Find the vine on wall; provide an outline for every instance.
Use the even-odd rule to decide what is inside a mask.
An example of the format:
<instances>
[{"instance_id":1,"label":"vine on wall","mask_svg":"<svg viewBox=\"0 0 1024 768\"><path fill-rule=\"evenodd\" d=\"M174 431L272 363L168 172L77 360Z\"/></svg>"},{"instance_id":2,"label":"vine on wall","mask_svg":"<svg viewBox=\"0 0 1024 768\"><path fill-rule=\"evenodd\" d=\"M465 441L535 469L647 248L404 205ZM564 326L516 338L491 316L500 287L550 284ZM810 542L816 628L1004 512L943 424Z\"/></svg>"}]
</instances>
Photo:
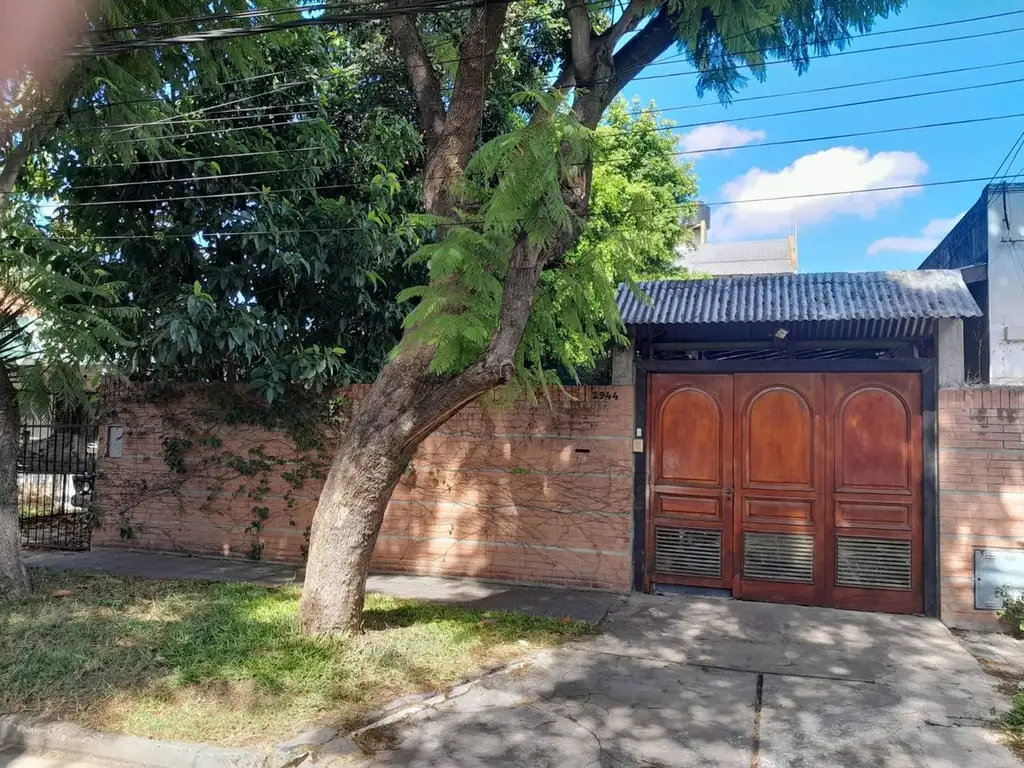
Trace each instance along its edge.
<instances>
[{"instance_id":1,"label":"vine on wall","mask_svg":"<svg viewBox=\"0 0 1024 768\"><path fill-rule=\"evenodd\" d=\"M201 487L205 493L197 509L212 517L223 514L225 498L247 500L250 519L244 532L252 538L247 554L250 559L261 560L265 546L262 534L267 526L278 521L266 499L273 492L281 493L288 525L298 525L292 514L298 496L312 481L323 482L329 467L332 446L339 440L351 411L351 402L345 396L316 396L299 389L269 404L240 387L205 385L201 388L155 386L120 395L108 405L108 417L117 420L117 410L142 406L159 410L161 456L166 468L115 479L109 476L104 479L109 497L117 499L120 538L132 539L138 527L133 513L157 497L176 498L180 507L196 503L194 494L185 493L187 488ZM252 427L251 437L262 440L242 449L237 439L227 445L221 435L245 433L245 427ZM308 551L309 526L304 527L303 559ZM110 488L111 480L119 487Z\"/></svg>"}]
</instances>

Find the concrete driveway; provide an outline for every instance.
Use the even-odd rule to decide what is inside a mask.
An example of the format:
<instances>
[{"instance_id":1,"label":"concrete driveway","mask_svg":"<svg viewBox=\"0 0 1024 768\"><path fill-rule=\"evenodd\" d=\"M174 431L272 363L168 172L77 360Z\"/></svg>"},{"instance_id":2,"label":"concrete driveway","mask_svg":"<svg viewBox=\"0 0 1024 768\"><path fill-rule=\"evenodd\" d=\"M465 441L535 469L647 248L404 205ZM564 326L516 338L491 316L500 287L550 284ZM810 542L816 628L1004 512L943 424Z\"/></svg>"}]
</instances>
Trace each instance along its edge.
<instances>
[{"instance_id":1,"label":"concrete driveway","mask_svg":"<svg viewBox=\"0 0 1024 768\"><path fill-rule=\"evenodd\" d=\"M885 768L1021 768L986 725L1008 705L978 664L939 622L929 619L697 598L633 595L614 608L601 626L604 634L542 655L524 668L489 678L468 692L402 723L386 736L393 748L374 757L374 766L542 767L707 766L738 768L856 767Z\"/></svg>"}]
</instances>

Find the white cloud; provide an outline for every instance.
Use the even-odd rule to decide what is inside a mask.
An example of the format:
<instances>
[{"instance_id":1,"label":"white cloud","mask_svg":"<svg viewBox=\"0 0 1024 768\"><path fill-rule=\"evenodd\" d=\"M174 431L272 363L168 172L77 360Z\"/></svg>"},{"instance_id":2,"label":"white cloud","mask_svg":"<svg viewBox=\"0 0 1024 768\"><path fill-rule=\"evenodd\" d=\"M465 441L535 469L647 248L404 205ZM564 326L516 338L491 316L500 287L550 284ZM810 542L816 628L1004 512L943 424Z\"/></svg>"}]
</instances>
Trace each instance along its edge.
<instances>
[{"instance_id":1,"label":"white cloud","mask_svg":"<svg viewBox=\"0 0 1024 768\"><path fill-rule=\"evenodd\" d=\"M686 152L702 152L721 151L728 154L728 149L761 141L767 137L765 131L745 129L728 123L715 123L717 124L699 126L688 132L680 134L678 138L680 148Z\"/></svg>"},{"instance_id":2,"label":"white cloud","mask_svg":"<svg viewBox=\"0 0 1024 768\"><path fill-rule=\"evenodd\" d=\"M962 213L954 217L949 218L933 219L922 229L920 234L915 236L892 236L879 239L869 245L867 251L868 255L873 255L885 252L910 253L925 254L930 253L959 221L964 214Z\"/></svg>"},{"instance_id":3,"label":"white cloud","mask_svg":"<svg viewBox=\"0 0 1024 768\"><path fill-rule=\"evenodd\" d=\"M928 170L928 164L914 152L899 151L871 153L866 149L851 147L834 147L800 157L790 165L778 171L766 171L756 167L726 184L721 189L723 200L760 202L741 202L721 207L717 215L713 214L711 231L717 240L733 240L758 236L784 234L791 231L794 213L800 227L822 223L841 216L854 216L864 219L874 218L880 210L898 205L906 197L920 192L917 188L846 194L835 193L905 185L918 183Z\"/></svg>"}]
</instances>

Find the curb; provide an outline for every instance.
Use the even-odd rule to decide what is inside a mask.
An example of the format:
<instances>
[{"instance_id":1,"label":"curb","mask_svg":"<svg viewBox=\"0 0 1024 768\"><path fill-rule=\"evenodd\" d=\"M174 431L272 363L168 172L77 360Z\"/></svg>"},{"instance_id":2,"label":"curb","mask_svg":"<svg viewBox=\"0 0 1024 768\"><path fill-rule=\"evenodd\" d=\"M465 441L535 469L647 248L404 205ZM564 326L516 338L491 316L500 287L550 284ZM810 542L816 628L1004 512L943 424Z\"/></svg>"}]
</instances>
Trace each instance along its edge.
<instances>
[{"instance_id":1,"label":"curb","mask_svg":"<svg viewBox=\"0 0 1024 768\"><path fill-rule=\"evenodd\" d=\"M368 732L401 722L421 713L435 708L442 703L463 696L482 682L492 677L530 666L553 649L548 648L539 651L527 657L512 661L490 668L477 677L465 680L442 690L399 699L383 709L371 714L373 720L348 733L348 738L355 739Z\"/></svg>"},{"instance_id":2,"label":"curb","mask_svg":"<svg viewBox=\"0 0 1024 768\"><path fill-rule=\"evenodd\" d=\"M221 748L208 745L156 740L130 736L94 732L69 723L45 723L15 715L0 716L0 745L15 746L42 751L49 750L132 764L143 764L150 768L264 768L267 762L267 755L242 749Z\"/></svg>"},{"instance_id":3,"label":"curb","mask_svg":"<svg viewBox=\"0 0 1024 768\"><path fill-rule=\"evenodd\" d=\"M552 649L544 649L528 656L487 669L483 674L441 690L401 698L365 717L363 725L345 734L329 729L320 729L303 734L268 751L257 752L239 748L226 748L203 744L161 740L92 731L72 723L60 722L47 723L34 718L16 715L0 715L0 747L14 746L32 750L61 752L151 768L283 768L301 763L317 765L320 758L345 758L359 754L358 739L365 734L403 721L436 708L440 704L462 696L487 679L531 665Z\"/></svg>"}]
</instances>

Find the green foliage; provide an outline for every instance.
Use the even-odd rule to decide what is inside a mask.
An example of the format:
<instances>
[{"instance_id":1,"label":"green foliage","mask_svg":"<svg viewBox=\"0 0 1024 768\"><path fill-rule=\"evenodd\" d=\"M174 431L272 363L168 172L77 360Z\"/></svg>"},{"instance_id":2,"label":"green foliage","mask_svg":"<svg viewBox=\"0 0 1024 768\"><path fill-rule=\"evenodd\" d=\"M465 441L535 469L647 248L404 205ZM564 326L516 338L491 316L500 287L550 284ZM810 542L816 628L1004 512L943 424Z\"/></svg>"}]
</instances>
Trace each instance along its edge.
<instances>
[{"instance_id":1,"label":"green foliage","mask_svg":"<svg viewBox=\"0 0 1024 768\"><path fill-rule=\"evenodd\" d=\"M998 614L1000 619L1012 626L1018 635L1024 635L1024 593L1018 590L1002 587L997 590L997 596L1003 600L1003 605Z\"/></svg>"},{"instance_id":2,"label":"green foliage","mask_svg":"<svg viewBox=\"0 0 1024 768\"><path fill-rule=\"evenodd\" d=\"M47 142L52 125L29 139L40 146L18 190L27 200L53 199L57 214L41 218L45 232L131 287L126 303L141 312L118 327L135 346L106 345L109 353L137 378L164 380L246 382L273 404L294 392L372 379L405 327L405 342L434 345L433 372L452 374L479 357L491 340L513 245L535 250L561 236L579 244L542 274L531 319L516 362L523 385L553 381L552 367L574 376L593 368L610 342L622 338L613 298L616 283L674 274L674 250L683 236L678 220L696 191L691 172L671 159L671 138L649 109L633 116L620 101L592 136L540 90L568 53L568 27L559 0L532 0L511 5L478 138L480 146L467 171L458 222L416 221L423 150L415 101L384 21L331 29L307 28L237 40L144 51L80 62L53 103L70 110ZM718 0L695 4L669 0L642 7L637 27L671 16L680 53L701 71L697 87L726 99L746 82L745 71L763 79L767 60L789 58L803 72L811 55L843 47L850 30L867 31L875 18L901 9L904 0L765 0L755 5ZM90 19L92 29L238 9L295 7L286 0L189 0L185 2L104 0ZM458 72L452 63L469 13L421 14L417 23L446 90ZM595 163L589 216L577 222L563 203L561 186L591 156ZM50 114L30 83L26 90L5 89L13 112ZM607 29L614 17L597 5L590 8L594 32ZM537 101L552 117L528 126ZM25 214L19 220L37 228L41 217ZM406 300L416 303L403 325ZM161 31L186 31L187 25L171 25Z\"/></svg>"},{"instance_id":3,"label":"green foliage","mask_svg":"<svg viewBox=\"0 0 1024 768\"><path fill-rule=\"evenodd\" d=\"M41 418L52 417L54 407L69 410L82 409L88 405L86 372L92 377L102 372L107 350L112 347L127 348L132 344L121 332L122 324L138 315L136 310L120 304L125 285L85 255L66 251L55 246L34 227L23 226L18 215L0 220L0 363L18 388L19 404L23 415Z\"/></svg>"},{"instance_id":4,"label":"green foliage","mask_svg":"<svg viewBox=\"0 0 1024 768\"><path fill-rule=\"evenodd\" d=\"M548 117L486 142L470 160L461 192L464 210L457 222L437 222L444 237L439 242L423 245L411 260L428 266L429 283L402 291L398 301L420 300L405 318L402 345L428 344L435 350L430 369L437 374L452 374L482 355L497 324L503 287L513 246L536 251L578 226L563 198L560 185L590 157L594 136L553 101L547 104Z\"/></svg>"},{"instance_id":5,"label":"green foliage","mask_svg":"<svg viewBox=\"0 0 1024 768\"><path fill-rule=\"evenodd\" d=\"M483 353L497 324L509 256L519 237L535 250L579 226L562 199L562 185L593 153L595 166L589 215L575 249L542 273L529 323L516 360L518 376L509 393L557 382L556 367L576 379L583 370L592 370L611 342L625 340L616 305L617 284L658 277L685 277L685 272L675 266L676 249L687 236L681 221L697 190L692 168L674 161L674 138L664 130L653 105L631 112L622 99L612 107L605 121L592 135L555 103L547 104L551 117L490 141L475 154L467 170L468 184L462 189L463 215L458 223L440 222L443 240L422 246L412 260L427 264L430 284L403 290L398 300L419 300L404 321L408 330L402 344L428 343L436 349L431 368L439 374L456 372Z\"/></svg>"},{"instance_id":6,"label":"green foliage","mask_svg":"<svg viewBox=\"0 0 1024 768\"><path fill-rule=\"evenodd\" d=\"M738 3L733 0L706 0L696 3L679 0L667 0L666 6L673 14L679 57L688 60L699 72L696 88L699 96L711 91L725 102L749 81L748 70L757 81L764 81L767 73L766 64L773 59L790 61L799 74L808 70L810 55L826 55L832 49L844 50L851 30L862 33L870 30L875 20L900 11L906 4L906 0L760 0L756 3ZM651 3L649 12L656 12L663 3Z\"/></svg>"},{"instance_id":7,"label":"green foliage","mask_svg":"<svg viewBox=\"0 0 1024 768\"><path fill-rule=\"evenodd\" d=\"M164 460L168 467L174 472L180 474L184 474L187 470L185 458L187 453L193 446L192 441L184 438L172 438L168 437L163 440L162 445L162 452Z\"/></svg>"},{"instance_id":8,"label":"green foliage","mask_svg":"<svg viewBox=\"0 0 1024 768\"><path fill-rule=\"evenodd\" d=\"M311 391L372 379L400 336L405 307L394 299L406 287L424 282L424 266L407 260L421 242L407 215L419 209L422 150L415 103L385 21L331 30L312 28L250 38L253 54L246 71L222 75L223 86L175 74L173 88L139 84L155 102L139 107L149 115L119 116L99 98L88 120L77 114L60 126L20 189L64 203L47 227L63 226L76 247L90 247L107 269L131 285L130 303L144 312L123 331L140 342L128 353L113 351L132 376L149 380L246 382L272 403L302 387ZM561 3L549 0L517 6L492 81L504 93L543 83L563 46L565 21L548 15ZM483 135L497 136L523 121L520 105L507 95L488 105ZM424 32L432 46L457 45L464 14L440 14L423 18ZM93 131L104 123L151 123L138 132Z\"/></svg>"},{"instance_id":9,"label":"green foliage","mask_svg":"<svg viewBox=\"0 0 1024 768\"><path fill-rule=\"evenodd\" d=\"M66 241L79 239L77 224L38 204L45 199L60 201L70 180L58 169L76 163L83 173L96 173L90 162L95 158L103 169L166 144L181 123L172 119L182 105L181 95L184 89L200 87L224 95L222 83L249 74L264 63L258 45L249 38L222 42L137 50L115 55L76 58L61 84L43 89L30 71L0 83L0 125L15 130L0 130L0 280L5 306L0 309L0 333L6 341L0 360L17 380L22 408L29 415L48 416L53 407L80 408L85 402L82 367L96 374L110 368L110 356L130 357L135 349L142 308L123 303L126 283L99 243L85 240L70 248ZM87 5L86 26L95 41L134 37L133 25L251 8L246 0L101 0ZM189 31L188 22L160 26L163 35ZM286 0L259 0L260 8L288 7ZM3 194L20 178L14 195ZM138 124L142 131L118 127Z\"/></svg>"},{"instance_id":10,"label":"green foliage","mask_svg":"<svg viewBox=\"0 0 1024 768\"><path fill-rule=\"evenodd\" d=\"M688 277L684 269L677 266L677 248L687 242L688 233L681 223L692 215L697 186L691 163L680 164L674 154L677 140L667 128L672 122L658 119L654 102L642 109L636 100L630 106L622 98L613 103L597 131L589 216L577 244L558 267L544 272L526 341L535 346L534 357L555 364L575 377L582 371L591 371L613 342L625 342L616 304L617 286L622 283L632 284L639 280Z\"/></svg>"}]
</instances>

